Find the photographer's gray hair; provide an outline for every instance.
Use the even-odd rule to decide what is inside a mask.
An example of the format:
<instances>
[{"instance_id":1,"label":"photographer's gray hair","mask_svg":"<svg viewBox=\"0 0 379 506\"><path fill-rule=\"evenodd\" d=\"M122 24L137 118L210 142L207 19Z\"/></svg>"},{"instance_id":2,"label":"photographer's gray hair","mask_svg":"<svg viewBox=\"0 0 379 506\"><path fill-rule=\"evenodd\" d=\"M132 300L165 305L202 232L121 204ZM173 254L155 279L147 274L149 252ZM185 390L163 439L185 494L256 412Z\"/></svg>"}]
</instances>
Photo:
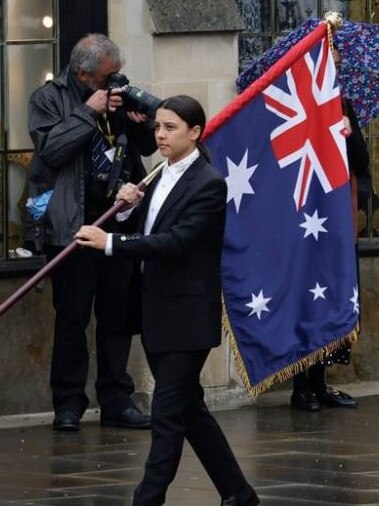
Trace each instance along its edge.
<instances>
[{"instance_id":1,"label":"photographer's gray hair","mask_svg":"<svg viewBox=\"0 0 379 506\"><path fill-rule=\"evenodd\" d=\"M110 58L113 62L121 64L121 59L120 50L116 44L103 34L97 33L89 34L78 41L72 51L70 59L70 66L74 73L78 73L79 69L91 74L97 71L100 61L104 56Z\"/></svg>"}]
</instances>

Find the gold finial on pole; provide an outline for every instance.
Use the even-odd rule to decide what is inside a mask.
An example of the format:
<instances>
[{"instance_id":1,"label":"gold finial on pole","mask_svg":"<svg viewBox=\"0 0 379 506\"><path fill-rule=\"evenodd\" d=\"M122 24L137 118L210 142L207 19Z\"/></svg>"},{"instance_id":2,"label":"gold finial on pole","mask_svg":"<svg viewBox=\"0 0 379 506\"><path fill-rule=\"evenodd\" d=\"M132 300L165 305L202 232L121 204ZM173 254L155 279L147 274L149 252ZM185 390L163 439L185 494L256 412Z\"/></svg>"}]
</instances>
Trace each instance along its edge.
<instances>
[{"instance_id":1,"label":"gold finial on pole","mask_svg":"<svg viewBox=\"0 0 379 506\"><path fill-rule=\"evenodd\" d=\"M333 11L328 11L324 14L324 18L327 23L327 29L329 46L332 52L334 48L333 43L333 32L336 30L341 28L343 24L343 19L340 13Z\"/></svg>"},{"instance_id":2,"label":"gold finial on pole","mask_svg":"<svg viewBox=\"0 0 379 506\"><path fill-rule=\"evenodd\" d=\"M331 25L332 30L336 30L341 28L343 24L343 20L342 15L338 12L332 11L328 11L324 14L324 18L327 22L327 23Z\"/></svg>"}]
</instances>

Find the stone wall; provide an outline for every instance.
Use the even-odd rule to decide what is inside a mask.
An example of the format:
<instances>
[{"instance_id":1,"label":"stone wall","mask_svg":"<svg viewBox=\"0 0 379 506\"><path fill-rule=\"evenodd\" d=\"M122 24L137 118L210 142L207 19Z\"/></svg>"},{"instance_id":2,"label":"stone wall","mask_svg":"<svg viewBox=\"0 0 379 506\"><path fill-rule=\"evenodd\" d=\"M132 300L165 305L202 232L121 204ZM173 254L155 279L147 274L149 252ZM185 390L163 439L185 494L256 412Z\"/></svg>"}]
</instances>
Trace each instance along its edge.
<instances>
[{"instance_id":1,"label":"stone wall","mask_svg":"<svg viewBox=\"0 0 379 506\"><path fill-rule=\"evenodd\" d=\"M120 0L112 0L109 4L109 35L122 49L125 61L122 71L129 77L131 84L135 84L162 98L178 94L187 94L193 96L202 103L208 117L212 117L216 113L235 96L234 80L238 70L238 32L181 33L158 35L153 35L156 31L148 4L154 4L143 0L135 0L131 3ZM206 386L208 401L213 407L235 406L248 401L238 383L231 363L229 346L224 338L222 346L211 353L203 373L203 384ZM151 392L151 378L139 352L137 352L140 359L131 364L131 371L135 371L135 375L142 374L142 390ZM154 3L167 11L175 8L175 3L162 0ZM157 153L151 160L146 160L147 168L159 161L160 157ZM207 1L215 9L217 2ZM226 8L228 0L222 0Z\"/></svg>"},{"instance_id":2,"label":"stone wall","mask_svg":"<svg viewBox=\"0 0 379 506\"><path fill-rule=\"evenodd\" d=\"M234 82L238 71L238 35L236 31L197 33L182 33L154 35L155 29L146 0L135 0L131 3L120 0L112 0L109 4L109 33L111 38L116 41L122 50L125 63L122 70L130 79L131 83L140 86L162 98L175 94L189 94L198 99L204 107L209 118L216 113L236 95ZM161 1L167 5L167 9L174 8L175 2ZM153 165L158 159L158 154L152 160ZM192 1L201 4L199 0Z\"/></svg>"},{"instance_id":3,"label":"stone wall","mask_svg":"<svg viewBox=\"0 0 379 506\"><path fill-rule=\"evenodd\" d=\"M51 411L50 394L48 386L53 324L53 313L50 302L50 281L46 280L43 293L37 293L34 289L8 311L0 320L0 377L0 415ZM379 293L379 258L361 258L362 312L362 327L360 339L353 349L352 360L349 366L334 366L328 369L329 381L336 384L379 380L379 313L378 309ZM224 409L250 403L239 384L230 355L228 343L224 339L221 347L212 351L203 373L203 383L206 387L206 394L211 407ZM136 382L138 402L147 409L153 384L140 343L139 338L135 337L130 360L130 370ZM93 344L93 321L88 330L90 354L90 371L87 391L91 399L91 407L96 407L96 403L93 386L95 379L95 352ZM17 289L26 279L2 280L0 282L0 301L3 301ZM291 387L290 383L279 388Z\"/></svg>"}]
</instances>

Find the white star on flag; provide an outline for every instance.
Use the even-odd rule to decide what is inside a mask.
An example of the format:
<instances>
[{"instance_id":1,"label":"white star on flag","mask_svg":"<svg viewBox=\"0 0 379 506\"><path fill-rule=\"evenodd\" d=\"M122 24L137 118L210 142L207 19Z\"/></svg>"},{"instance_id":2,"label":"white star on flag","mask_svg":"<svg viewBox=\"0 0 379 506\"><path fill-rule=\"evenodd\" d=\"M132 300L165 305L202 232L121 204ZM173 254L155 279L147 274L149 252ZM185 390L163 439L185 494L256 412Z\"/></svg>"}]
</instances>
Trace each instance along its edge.
<instances>
[{"instance_id":1,"label":"white star on flag","mask_svg":"<svg viewBox=\"0 0 379 506\"><path fill-rule=\"evenodd\" d=\"M238 214L243 194L253 194L255 193L249 181L259 165L254 165L250 167L247 167L248 159L248 149L246 149L245 153L239 164L237 165L227 157L228 175L225 179L228 188L227 197L227 202L233 200Z\"/></svg>"},{"instance_id":2,"label":"white star on flag","mask_svg":"<svg viewBox=\"0 0 379 506\"><path fill-rule=\"evenodd\" d=\"M314 294L313 302L319 298L321 298L325 299L325 297L324 293L327 289L327 287L321 287L317 281L315 288L311 289L308 290Z\"/></svg>"},{"instance_id":3,"label":"white star on flag","mask_svg":"<svg viewBox=\"0 0 379 506\"><path fill-rule=\"evenodd\" d=\"M317 208L312 216L311 216L306 213L304 215L306 221L299 225L301 227L305 229L304 238L310 235L313 235L317 242L318 240L318 234L321 232L328 232L322 225L328 218L318 218L318 212Z\"/></svg>"},{"instance_id":4,"label":"white star on flag","mask_svg":"<svg viewBox=\"0 0 379 506\"><path fill-rule=\"evenodd\" d=\"M358 315L359 313L359 302L358 297L359 299L358 291L357 287L354 287L353 290L353 297L349 299L353 304L353 309Z\"/></svg>"},{"instance_id":5,"label":"white star on flag","mask_svg":"<svg viewBox=\"0 0 379 506\"><path fill-rule=\"evenodd\" d=\"M270 311L267 307L267 303L273 298L265 298L263 294L263 290L261 290L257 297L253 292L252 295L252 301L248 304L246 304L246 306L251 308L252 310L248 316L251 316L255 314L257 315L258 319L261 319L261 313L264 311Z\"/></svg>"}]
</instances>

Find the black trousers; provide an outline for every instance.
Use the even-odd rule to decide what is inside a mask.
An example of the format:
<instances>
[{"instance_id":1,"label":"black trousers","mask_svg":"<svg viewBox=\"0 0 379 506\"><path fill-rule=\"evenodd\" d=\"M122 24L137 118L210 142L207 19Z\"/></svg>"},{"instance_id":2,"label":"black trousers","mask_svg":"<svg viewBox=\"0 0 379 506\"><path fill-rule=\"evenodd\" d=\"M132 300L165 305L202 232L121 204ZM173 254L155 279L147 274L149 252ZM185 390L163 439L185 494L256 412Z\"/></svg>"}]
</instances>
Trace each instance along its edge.
<instances>
[{"instance_id":1,"label":"black trousers","mask_svg":"<svg viewBox=\"0 0 379 506\"><path fill-rule=\"evenodd\" d=\"M164 504L166 491L176 474L181 456L185 437L194 450L214 484L221 497L225 498L234 495L249 498L253 489L248 485L220 427L208 410L204 402L204 392L199 382L201 370L210 350L176 353L146 354L155 382L152 405L152 444L145 466L145 473L142 481L135 490L133 506L159 506Z\"/></svg>"},{"instance_id":2,"label":"black trousers","mask_svg":"<svg viewBox=\"0 0 379 506\"><path fill-rule=\"evenodd\" d=\"M293 390L296 392L306 391L310 390L316 393L320 393L324 391L327 387L326 383L325 374L325 365L319 362L309 367L307 371L303 371L297 374L293 378Z\"/></svg>"},{"instance_id":3,"label":"black trousers","mask_svg":"<svg viewBox=\"0 0 379 506\"><path fill-rule=\"evenodd\" d=\"M74 252L57 268L52 277L53 303L56 313L50 384L52 389L54 412L72 408L82 414L88 405L88 399L85 392L89 361L86 334L93 306L96 318L97 396L101 408L110 412L120 410L132 404L130 397L134 390L133 379L125 372L131 344L131 336L126 316L127 296L131 269L131 265L126 259L115 257L106 257L103 252L89 249L81 249ZM47 248L48 261L62 249L58 248Z\"/></svg>"}]
</instances>

